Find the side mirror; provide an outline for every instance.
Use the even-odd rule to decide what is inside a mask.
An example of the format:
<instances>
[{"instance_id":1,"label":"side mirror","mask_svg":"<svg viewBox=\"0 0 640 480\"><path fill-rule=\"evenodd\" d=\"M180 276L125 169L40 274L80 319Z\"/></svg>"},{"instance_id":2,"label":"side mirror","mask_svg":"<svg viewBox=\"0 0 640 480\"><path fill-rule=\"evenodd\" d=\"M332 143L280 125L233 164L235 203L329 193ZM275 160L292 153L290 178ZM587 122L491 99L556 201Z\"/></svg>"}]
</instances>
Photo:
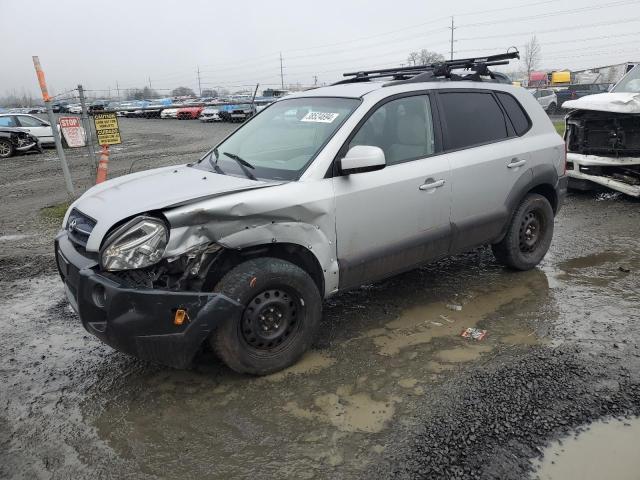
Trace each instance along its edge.
<instances>
[{"instance_id":1,"label":"side mirror","mask_svg":"<svg viewBox=\"0 0 640 480\"><path fill-rule=\"evenodd\" d=\"M358 145L350 148L346 155L339 162L340 172L344 175L380 170L386 166L386 161L384 152L381 148L374 146L362 145Z\"/></svg>"}]
</instances>

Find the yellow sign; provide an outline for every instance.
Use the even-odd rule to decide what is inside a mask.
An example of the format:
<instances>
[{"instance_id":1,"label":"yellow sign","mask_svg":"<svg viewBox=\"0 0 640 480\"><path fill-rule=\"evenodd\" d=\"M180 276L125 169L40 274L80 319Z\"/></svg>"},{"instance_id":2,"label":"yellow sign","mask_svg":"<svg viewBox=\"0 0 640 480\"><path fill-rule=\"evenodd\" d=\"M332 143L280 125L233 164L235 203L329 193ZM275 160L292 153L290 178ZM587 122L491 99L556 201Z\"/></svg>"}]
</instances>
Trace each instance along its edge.
<instances>
[{"instance_id":1,"label":"yellow sign","mask_svg":"<svg viewBox=\"0 0 640 480\"><path fill-rule=\"evenodd\" d=\"M118 121L115 113L98 113L94 115L94 121L99 145L110 145L122 143L119 128Z\"/></svg>"}]
</instances>

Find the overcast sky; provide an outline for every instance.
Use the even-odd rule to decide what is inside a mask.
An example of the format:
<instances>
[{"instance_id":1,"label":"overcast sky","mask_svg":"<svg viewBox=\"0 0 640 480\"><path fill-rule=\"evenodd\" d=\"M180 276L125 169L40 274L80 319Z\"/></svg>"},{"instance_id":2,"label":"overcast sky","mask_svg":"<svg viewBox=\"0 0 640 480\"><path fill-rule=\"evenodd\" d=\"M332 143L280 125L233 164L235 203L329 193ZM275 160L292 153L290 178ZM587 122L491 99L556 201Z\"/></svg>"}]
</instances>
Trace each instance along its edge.
<instances>
[{"instance_id":1,"label":"overcast sky","mask_svg":"<svg viewBox=\"0 0 640 480\"><path fill-rule=\"evenodd\" d=\"M313 84L315 74L319 83L336 81L343 72L367 68L398 65L405 62L409 51L425 48L449 55L450 16L454 15L456 28L454 32L456 57L463 57L501 52L511 45L523 46L534 33L542 46L541 67L580 69L640 59L640 0L529 1L515 0L430 2L423 0L325 0L321 1L289 0L252 1L160 0L0 0L0 60L0 95L13 91L38 93L31 55L39 55L51 91L58 93L82 83L87 89L116 91L116 82L121 89L150 85L158 91L184 85L197 90L197 66L201 71L202 88L224 86L231 90L259 82L263 86L277 86L280 82L280 51L283 57L285 83Z\"/></svg>"}]
</instances>

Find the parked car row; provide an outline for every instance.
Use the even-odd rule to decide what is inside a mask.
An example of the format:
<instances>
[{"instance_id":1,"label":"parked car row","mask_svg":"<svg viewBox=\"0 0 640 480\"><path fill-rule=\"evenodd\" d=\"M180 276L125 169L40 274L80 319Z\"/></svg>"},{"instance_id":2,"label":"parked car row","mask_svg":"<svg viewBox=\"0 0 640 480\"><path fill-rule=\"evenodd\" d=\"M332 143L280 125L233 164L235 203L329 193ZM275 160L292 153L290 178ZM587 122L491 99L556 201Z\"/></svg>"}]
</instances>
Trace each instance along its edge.
<instances>
[{"instance_id":1,"label":"parked car row","mask_svg":"<svg viewBox=\"0 0 640 480\"><path fill-rule=\"evenodd\" d=\"M534 96L545 110L549 114L559 113L560 109L564 109L563 104L569 100L573 100L594 94L605 93L609 91L613 84L603 83L601 84L573 84L560 87L553 87L531 88L529 90Z\"/></svg>"},{"instance_id":2,"label":"parked car row","mask_svg":"<svg viewBox=\"0 0 640 480\"><path fill-rule=\"evenodd\" d=\"M558 107L563 108L564 101L573 100L595 94L604 93L608 92L613 85L608 83L604 83L602 84L579 84L569 85L565 88L560 89L556 92L558 100Z\"/></svg>"},{"instance_id":3,"label":"parked car row","mask_svg":"<svg viewBox=\"0 0 640 480\"><path fill-rule=\"evenodd\" d=\"M189 106L165 108L160 111L158 116L163 119L199 119L203 122L216 122L220 121L229 122L242 122L259 112L272 102L271 100L267 101L263 101L251 103L230 104L206 106ZM135 116L147 116L145 115L132 115Z\"/></svg>"},{"instance_id":4,"label":"parked car row","mask_svg":"<svg viewBox=\"0 0 640 480\"><path fill-rule=\"evenodd\" d=\"M0 114L37 114L46 113L46 108L43 106L32 106L30 107L23 107L4 109L0 107Z\"/></svg>"}]
</instances>

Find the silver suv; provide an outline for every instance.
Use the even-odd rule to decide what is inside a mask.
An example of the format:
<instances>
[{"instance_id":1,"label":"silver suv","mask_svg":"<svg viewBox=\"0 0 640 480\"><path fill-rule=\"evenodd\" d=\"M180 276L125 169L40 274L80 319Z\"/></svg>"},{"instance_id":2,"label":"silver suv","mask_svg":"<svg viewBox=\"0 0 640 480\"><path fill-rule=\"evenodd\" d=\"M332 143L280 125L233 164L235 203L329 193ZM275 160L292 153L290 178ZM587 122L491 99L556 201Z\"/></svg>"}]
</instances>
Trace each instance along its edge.
<instances>
[{"instance_id":1,"label":"silver suv","mask_svg":"<svg viewBox=\"0 0 640 480\"><path fill-rule=\"evenodd\" d=\"M293 365L313 343L321 317L322 300L338 292L385 278L443 257L490 243L498 261L515 270L530 270L542 260L552 240L554 220L566 191L564 143L538 102L525 89L498 82L502 78L489 72L484 59L465 66L475 72L464 77L453 74L454 64L393 71L359 72L341 83L296 94L270 105L193 164L161 168L120 177L93 187L71 205L56 240L57 263L70 301L87 330L115 348L146 360L181 368L188 366L198 351L208 344L232 370L261 375Z\"/></svg>"}]
</instances>

